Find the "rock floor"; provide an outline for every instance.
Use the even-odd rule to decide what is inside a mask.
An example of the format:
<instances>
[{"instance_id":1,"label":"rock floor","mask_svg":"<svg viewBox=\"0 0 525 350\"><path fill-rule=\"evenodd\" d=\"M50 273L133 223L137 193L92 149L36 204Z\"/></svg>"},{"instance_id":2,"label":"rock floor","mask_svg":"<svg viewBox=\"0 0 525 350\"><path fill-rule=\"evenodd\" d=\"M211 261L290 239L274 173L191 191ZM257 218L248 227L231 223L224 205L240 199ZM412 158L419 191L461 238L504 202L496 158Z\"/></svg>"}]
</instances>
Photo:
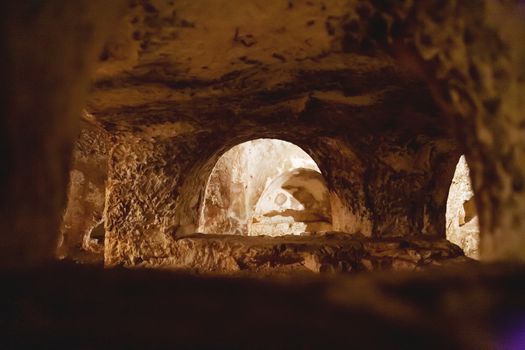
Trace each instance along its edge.
<instances>
[{"instance_id":1,"label":"rock floor","mask_svg":"<svg viewBox=\"0 0 525 350\"><path fill-rule=\"evenodd\" d=\"M481 264L432 269L424 271L378 272L355 275L342 274L322 276L311 274L293 278L215 277L147 269L105 269L83 265L69 265L65 263L25 270L0 270L2 285L0 304L1 349L38 348L99 349L171 349L176 348L325 349L342 348L365 349L516 349L524 329L525 309L525 265L491 265Z\"/></svg>"}]
</instances>

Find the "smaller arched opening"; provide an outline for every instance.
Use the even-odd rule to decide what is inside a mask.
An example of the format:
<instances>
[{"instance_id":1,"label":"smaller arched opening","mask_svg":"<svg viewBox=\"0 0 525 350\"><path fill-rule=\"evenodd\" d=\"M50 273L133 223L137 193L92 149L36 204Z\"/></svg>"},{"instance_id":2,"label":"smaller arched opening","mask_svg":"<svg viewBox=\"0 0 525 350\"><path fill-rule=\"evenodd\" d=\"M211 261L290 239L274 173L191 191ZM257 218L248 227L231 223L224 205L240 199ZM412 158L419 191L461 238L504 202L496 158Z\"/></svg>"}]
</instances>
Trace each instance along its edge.
<instances>
[{"instance_id":1,"label":"smaller arched opening","mask_svg":"<svg viewBox=\"0 0 525 350\"><path fill-rule=\"evenodd\" d=\"M446 218L446 236L448 240L462 248L466 256L477 259L479 258L479 225L473 190L471 184L470 171L464 156L461 156L457 165L451 184L447 201Z\"/></svg>"},{"instance_id":2,"label":"smaller arched opening","mask_svg":"<svg viewBox=\"0 0 525 350\"><path fill-rule=\"evenodd\" d=\"M236 145L221 156L215 165L208 180L203 201L201 206L198 231L203 233L226 234L234 234L246 236L266 235L275 236L328 231L332 229L332 219L329 192L325 181L315 161L301 148L289 142L276 139L256 139Z\"/></svg>"},{"instance_id":3,"label":"smaller arched opening","mask_svg":"<svg viewBox=\"0 0 525 350\"><path fill-rule=\"evenodd\" d=\"M329 192L323 177L317 170L298 168L282 174L270 183L260 197L255 207L254 213L248 227L248 235L264 235L277 236L289 234L300 234L304 232L324 232L332 230L331 210Z\"/></svg>"}]
</instances>

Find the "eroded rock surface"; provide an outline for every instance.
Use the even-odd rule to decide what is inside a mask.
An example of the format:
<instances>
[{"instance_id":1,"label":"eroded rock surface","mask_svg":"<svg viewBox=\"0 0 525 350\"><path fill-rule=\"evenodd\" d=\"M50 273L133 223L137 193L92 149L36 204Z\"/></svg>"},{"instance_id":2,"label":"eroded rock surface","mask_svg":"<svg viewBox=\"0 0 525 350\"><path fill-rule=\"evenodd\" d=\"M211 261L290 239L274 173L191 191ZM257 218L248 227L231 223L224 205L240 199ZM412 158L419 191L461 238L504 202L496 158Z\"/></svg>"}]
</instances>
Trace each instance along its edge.
<instances>
[{"instance_id":1,"label":"eroded rock surface","mask_svg":"<svg viewBox=\"0 0 525 350\"><path fill-rule=\"evenodd\" d=\"M68 202L61 226L61 238L57 253L59 257L71 259L79 262L102 263L103 259L105 233L104 222L105 196L107 176L107 168L110 145L109 136L104 130L96 127L84 121L79 137L76 142L73 152L73 162L70 173L70 182L68 192Z\"/></svg>"},{"instance_id":2,"label":"eroded rock surface","mask_svg":"<svg viewBox=\"0 0 525 350\"><path fill-rule=\"evenodd\" d=\"M165 257L150 259L137 257L134 262L136 266L186 269L201 273L224 273L255 272L265 274L307 272L325 273L330 272L345 272L349 273L382 270L419 270L425 267L469 262L460 248L443 239L412 237L381 239L368 238L363 236L340 233L327 233L320 235L295 236L291 235L278 237L260 236L241 237L234 235L195 235L175 240L170 248L171 254Z\"/></svg>"}]
</instances>

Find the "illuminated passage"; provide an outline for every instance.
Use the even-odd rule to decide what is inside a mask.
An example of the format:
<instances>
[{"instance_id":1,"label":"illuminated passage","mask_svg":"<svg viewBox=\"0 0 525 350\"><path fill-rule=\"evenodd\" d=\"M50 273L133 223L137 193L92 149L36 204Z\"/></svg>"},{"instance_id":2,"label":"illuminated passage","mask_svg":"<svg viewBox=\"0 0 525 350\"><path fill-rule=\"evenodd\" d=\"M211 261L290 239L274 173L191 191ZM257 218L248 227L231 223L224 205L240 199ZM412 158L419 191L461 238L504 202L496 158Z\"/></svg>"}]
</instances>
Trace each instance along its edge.
<instances>
[{"instance_id":1,"label":"illuminated passage","mask_svg":"<svg viewBox=\"0 0 525 350\"><path fill-rule=\"evenodd\" d=\"M209 178L200 214L199 231L204 233L250 235L269 235L274 236L327 231L332 229L332 223L329 193L324 179L315 161L299 147L291 143L275 139L256 139L235 146L222 155L216 164Z\"/></svg>"}]
</instances>

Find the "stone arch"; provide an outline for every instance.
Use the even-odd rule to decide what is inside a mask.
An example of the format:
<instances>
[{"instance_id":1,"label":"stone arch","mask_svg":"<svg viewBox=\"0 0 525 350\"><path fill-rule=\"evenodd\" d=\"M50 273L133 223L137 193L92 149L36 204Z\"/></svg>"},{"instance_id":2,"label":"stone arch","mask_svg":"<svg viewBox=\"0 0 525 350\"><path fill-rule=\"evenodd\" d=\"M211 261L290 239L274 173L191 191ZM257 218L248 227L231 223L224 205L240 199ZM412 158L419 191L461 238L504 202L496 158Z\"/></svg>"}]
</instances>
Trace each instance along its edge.
<instances>
[{"instance_id":1,"label":"stone arch","mask_svg":"<svg viewBox=\"0 0 525 350\"><path fill-rule=\"evenodd\" d=\"M206 184L206 189L200 205L199 226L198 231L208 233L225 233L247 235L250 218L253 214L257 201L269 183L282 174L293 169L305 167L320 172L316 163L307 153L295 144L277 139L260 138L235 145L222 155L215 164Z\"/></svg>"},{"instance_id":2,"label":"stone arch","mask_svg":"<svg viewBox=\"0 0 525 350\"><path fill-rule=\"evenodd\" d=\"M287 171L299 168L309 168L321 173L316 161L300 147L293 143L281 139L260 138L240 143L232 147L221 155L214 165L206 182L206 190L200 196L198 232L219 233L234 233L246 235L248 231L249 221L252 216L258 200L270 182ZM330 197L334 203L341 203L335 191L330 191ZM339 214L343 213L340 207ZM339 222L344 221L340 217Z\"/></svg>"},{"instance_id":3,"label":"stone arch","mask_svg":"<svg viewBox=\"0 0 525 350\"><path fill-rule=\"evenodd\" d=\"M199 157L185 170L193 176L185 177L177 191L176 205L177 209L174 217L175 235L180 237L198 232L200 214L203 208L202 204L205 197L205 188L215 165L226 152L237 145L256 139L276 139L291 143L297 146L309 155L318 166L325 179L331 194L330 200L334 218L333 226L334 230L372 235L371 215L367 206L363 187L365 168L356 150L350 145L344 141L333 137L318 137L314 140L299 133L295 124L271 126L264 128L251 129L242 136L223 134L222 137L216 134L205 138L188 148L188 153L198 149Z\"/></svg>"}]
</instances>

